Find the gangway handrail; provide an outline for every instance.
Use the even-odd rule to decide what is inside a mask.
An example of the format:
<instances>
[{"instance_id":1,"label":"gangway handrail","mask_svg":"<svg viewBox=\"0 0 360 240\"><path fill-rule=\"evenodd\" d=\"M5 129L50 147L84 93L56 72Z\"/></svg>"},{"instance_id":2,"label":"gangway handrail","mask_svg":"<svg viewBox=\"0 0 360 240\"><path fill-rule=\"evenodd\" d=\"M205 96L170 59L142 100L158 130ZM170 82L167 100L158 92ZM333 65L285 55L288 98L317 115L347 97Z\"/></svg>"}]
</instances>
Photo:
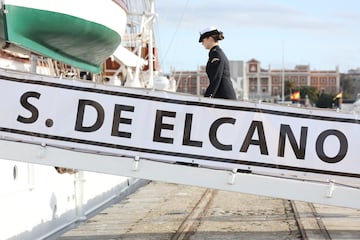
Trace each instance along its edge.
<instances>
[{"instance_id":1,"label":"gangway handrail","mask_svg":"<svg viewBox=\"0 0 360 240\"><path fill-rule=\"evenodd\" d=\"M329 205L360 209L360 187L335 182L330 180L328 182L311 180L297 179L282 177L268 176L259 174L239 172L228 169L217 169L213 167L196 166L177 164L170 161L166 162L127 156L115 156L114 154L96 153L89 151L61 148L48 145L38 145L36 144L0 139L0 151L3 157L11 160L56 166L110 174L137 178L158 181L196 186L250 194L280 198ZM21 149L20 153L17 149Z\"/></svg>"}]
</instances>

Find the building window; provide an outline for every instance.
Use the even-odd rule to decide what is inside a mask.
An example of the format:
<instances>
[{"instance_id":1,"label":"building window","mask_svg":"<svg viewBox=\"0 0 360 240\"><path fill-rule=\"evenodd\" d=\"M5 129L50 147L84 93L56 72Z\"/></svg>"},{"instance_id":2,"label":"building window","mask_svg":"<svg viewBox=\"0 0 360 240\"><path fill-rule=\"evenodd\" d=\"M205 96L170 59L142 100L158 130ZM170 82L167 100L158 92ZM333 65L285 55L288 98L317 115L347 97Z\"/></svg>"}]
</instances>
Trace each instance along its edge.
<instances>
[{"instance_id":1,"label":"building window","mask_svg":"<svg viewBox=\"0 0 360 240\"><path fill-rule=\"evenodd\" d=\"M268 79L266 78L261 78L261 85L263 86L267 86L268 84Z\"/></svg>"},{"instance_id":2,"label":"building window","mask_svg":"<svg viewBox=\"0 0 360 240\"><path fill-rule=\"evenodd\" d=\"M257 64L249 64L249 72L257 72Z\"/></svg>"},{"instance_id":3,"label":"building window","mask_svg":"<svg viewBox=\"0 0 360 240\"><path fill-rule=\"evenodd\" d=\"M274 87L273 90L273 95L277 96L278 94L279 96L279 91L278 87Z\"/></svg>"}]
</instances>

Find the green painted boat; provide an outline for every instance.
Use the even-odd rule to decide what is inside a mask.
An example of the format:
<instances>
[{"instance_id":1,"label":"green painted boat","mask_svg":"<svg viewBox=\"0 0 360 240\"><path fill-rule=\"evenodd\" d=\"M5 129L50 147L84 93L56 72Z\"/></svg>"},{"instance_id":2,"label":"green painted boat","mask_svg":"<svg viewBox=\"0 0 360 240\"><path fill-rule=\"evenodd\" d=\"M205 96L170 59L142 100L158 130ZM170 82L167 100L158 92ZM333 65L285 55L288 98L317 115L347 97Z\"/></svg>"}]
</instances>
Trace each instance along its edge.
<instances>
[{"instance_id":1,"label":"green painted boat","mask_svg":"<svg viewBox=\"0 0 360 240\"><path fill-rule=\"evenodd\" d=\"M113 53L121 42L121 37L125 30L126 20L126 5L121 1L101 0L103 1L67 0L60 1L38 0L3 0L0 16L0 37L4 41L8 43L14 44L37 54L52 58L83 70L92 72L99 73L105 60Z\"/></svg>"}]
</instances>

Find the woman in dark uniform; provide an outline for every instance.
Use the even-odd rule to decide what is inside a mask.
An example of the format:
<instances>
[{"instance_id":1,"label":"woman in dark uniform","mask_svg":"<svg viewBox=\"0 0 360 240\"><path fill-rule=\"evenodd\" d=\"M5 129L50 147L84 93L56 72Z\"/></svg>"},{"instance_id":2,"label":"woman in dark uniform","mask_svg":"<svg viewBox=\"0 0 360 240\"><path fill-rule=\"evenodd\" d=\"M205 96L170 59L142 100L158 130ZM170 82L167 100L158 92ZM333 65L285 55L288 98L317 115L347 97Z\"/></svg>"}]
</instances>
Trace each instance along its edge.
<instances>
[{"instance_id":1,"label":"woman in dark uniform","mask_svg":"<svg viewBox=\"0 0 360 240\"><path fill-rule=\"evenodd\" d=\"M200 32L200 36L199 40L205 48L210 50L209 53L209 58L207 63L206 70L210 83L204 94L205 97L219 98L230 99L236 99L236 94L230 79L230 72L228 59L222 50L219 46L218 41L224 39L224 36L222 32L217 30L215 27L209 27Z\"/></svg>"}]
</instances>

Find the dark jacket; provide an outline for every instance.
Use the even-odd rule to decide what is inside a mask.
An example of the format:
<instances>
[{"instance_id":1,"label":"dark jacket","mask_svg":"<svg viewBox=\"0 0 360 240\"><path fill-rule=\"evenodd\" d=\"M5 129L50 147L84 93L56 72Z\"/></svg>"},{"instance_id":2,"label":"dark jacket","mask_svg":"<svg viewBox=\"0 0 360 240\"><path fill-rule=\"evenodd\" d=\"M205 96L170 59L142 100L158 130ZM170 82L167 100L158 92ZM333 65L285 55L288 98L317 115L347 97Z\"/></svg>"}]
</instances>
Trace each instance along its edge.
<instances>
[{"instance_id":1,"label":"dark jacket","mask_svg":"<svg viewBox=\"0 0 360 240\"><path fill-rule=\"evenodd\" d=\"M230 75L229 62L226 56L220 47L217 45L210 49L209 54L209 59L207 63L206 70L210 83L204 94L205 97L221 98L228 99L236 99L236 94L230 79Z\"/></svg>"}]
</instances>

